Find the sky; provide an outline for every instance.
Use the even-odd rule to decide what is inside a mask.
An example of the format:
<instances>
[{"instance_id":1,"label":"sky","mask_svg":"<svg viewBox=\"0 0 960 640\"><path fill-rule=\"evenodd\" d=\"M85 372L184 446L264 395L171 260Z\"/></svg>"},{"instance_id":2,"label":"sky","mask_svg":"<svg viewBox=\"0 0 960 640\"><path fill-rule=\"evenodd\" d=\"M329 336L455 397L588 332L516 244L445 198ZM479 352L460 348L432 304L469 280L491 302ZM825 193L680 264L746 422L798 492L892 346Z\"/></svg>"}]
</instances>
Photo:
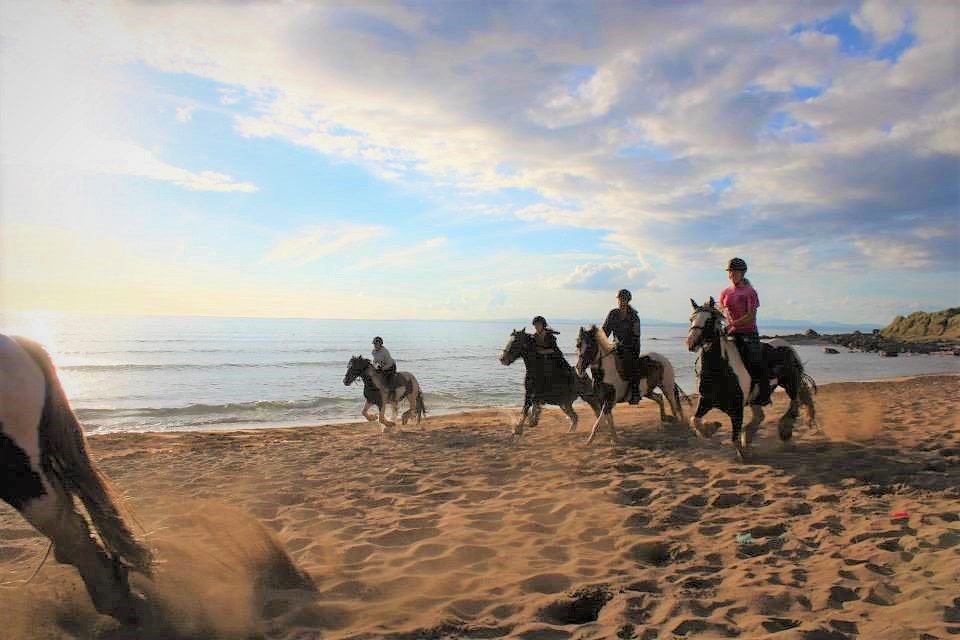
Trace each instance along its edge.
<instances>
[{"instance_id":1,"label":"sky","mask_svg":"<svg viewBox=\"0 0 960 640\"><path fill-rule=\"evenodd\" d=\"M690 300L717 296L726 285L725 262L735 255L747 259L763 317L884 324L896 315L960 304L960 4L951 1L663 2L524 2L134 3L0 0L0 306L25 312L419 319L565 318L602 320L621 287L630 288L642 317L684 322Z\"/></svg>"}]
</instances>

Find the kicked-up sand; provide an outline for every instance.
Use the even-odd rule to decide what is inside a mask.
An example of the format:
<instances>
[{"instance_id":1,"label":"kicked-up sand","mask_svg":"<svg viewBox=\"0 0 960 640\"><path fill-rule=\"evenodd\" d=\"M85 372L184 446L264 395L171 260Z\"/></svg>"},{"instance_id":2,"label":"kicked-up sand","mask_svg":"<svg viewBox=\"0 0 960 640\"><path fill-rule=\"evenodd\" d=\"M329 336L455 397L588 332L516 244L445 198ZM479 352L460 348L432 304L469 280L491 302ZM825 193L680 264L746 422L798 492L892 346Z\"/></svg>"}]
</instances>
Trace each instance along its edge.
<instances>
[{"instance_id":1,"label":"kicked-up sand","mask_svg":"<svg viewBox=\"0 0 960 640\"><path fill-rule=\"evenodd\" d=\"M47 545L10 507L0 506L0 633L3 638L518 638L556 640L571 638L950 638L960 633L960 376L929 376L890 381L825 385L816 397L823 432L798 425L793 446L785 449L776 438L776 420L787 404L778 393L747 464L735 462L727 417L712 412L724 425L711 441L698 440L685 425L660 425L655 403L617 407L618 443L602 433L590 448L583 443L593 421L584 405L579 433L566 434L566 418L554 408L517 443L510 435L518 410L492 410L433 417L396 435L380 435L376 424L228 432L107 435L89 439L93 455L125 495L160 558L155 583L136 582L152 596L163 623L132 630L94 612L75 570L49 561L27 585Z\"/></svg>"}]
</instances>

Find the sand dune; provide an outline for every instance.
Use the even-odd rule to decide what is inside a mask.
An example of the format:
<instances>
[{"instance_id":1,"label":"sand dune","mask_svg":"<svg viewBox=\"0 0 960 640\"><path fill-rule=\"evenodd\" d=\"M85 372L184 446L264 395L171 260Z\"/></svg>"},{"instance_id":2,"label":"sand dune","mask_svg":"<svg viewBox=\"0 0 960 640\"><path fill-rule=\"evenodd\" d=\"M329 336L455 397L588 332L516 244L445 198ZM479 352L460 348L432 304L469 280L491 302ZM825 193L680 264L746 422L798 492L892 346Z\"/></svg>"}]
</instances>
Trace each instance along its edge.
<instances>
[{"instance_id":1,"label":"sand dune","mask_svg":"<svg viewBox=\"0 0 960 640\"><path fill-rule=\"evenodd\" d=\"M73 569L49 563L24 587L46 545L10 508L0 508L0 602L6 638L260 637L273 638L755 638L944 638L960 633L960 377L938 376L884 382L826 385L817 397L824 432L798 428L795 446L785 451L777 441L774 417L785 408L782 395L769 413L750 465L734 462L727 423L711 441L696 440L685 426L659 426L654 403L615 411L621 439L614 447L604 435L589 449L583 443L591 421L584 410L579 434L566 435L566 419L554 409L517 444L507 428L517 412L494 410L429 418L424 429L384 437L370 424L220 433L109 435L91 439L92 453L127 495L163 560L156 584L149 587L167 622L161 629L129 630L94 612Z\"/></svg>"}]
</instances>

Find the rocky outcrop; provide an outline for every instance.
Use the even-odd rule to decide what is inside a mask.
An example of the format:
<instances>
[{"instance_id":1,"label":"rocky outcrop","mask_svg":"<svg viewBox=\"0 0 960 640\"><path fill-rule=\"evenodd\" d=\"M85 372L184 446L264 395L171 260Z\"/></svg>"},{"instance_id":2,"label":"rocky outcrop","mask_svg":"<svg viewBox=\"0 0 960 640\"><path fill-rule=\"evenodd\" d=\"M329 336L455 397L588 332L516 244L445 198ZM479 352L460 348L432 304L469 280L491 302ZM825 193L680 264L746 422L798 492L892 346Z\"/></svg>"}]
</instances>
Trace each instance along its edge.
<instances>
[{"instance_id":1,"label":"rocky outcrop","mask_svg":"<svg viewBox=\"0 0 960 640\"><path fill-rule=\"evenodd\" d=\"M906 316L898 316L886 327L879 332L885 337L906 340L960 339L960 307L955 307L936 312L916 312Z\"/></svg>"}]
</instances>

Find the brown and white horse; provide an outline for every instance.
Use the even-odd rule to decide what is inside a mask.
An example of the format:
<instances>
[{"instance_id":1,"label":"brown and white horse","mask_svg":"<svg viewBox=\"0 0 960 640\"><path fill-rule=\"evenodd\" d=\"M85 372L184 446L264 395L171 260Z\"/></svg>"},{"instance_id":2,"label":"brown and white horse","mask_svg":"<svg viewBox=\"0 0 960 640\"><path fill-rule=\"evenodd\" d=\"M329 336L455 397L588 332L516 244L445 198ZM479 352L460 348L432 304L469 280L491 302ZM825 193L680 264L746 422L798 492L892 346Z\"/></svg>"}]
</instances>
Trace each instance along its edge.
<instances>
[{"instance_id":1,"label":"brown and white horse","mask_svg":"<svg viewBox=\"0 0 960 640\"><path fill-rule=\"evenodd\" d=\"M606 419L612 439L617 440L612 414L614 405L628 400L629 384L620 374L618 364L619 352L603 331L594 324L587 328L581 327L576 343L578 359L576 368L577 374L582 374L589 368L593 377L596 395L601 404L601 410L586 443L591 444L602 422ZM667 358L655 352L642 353L640 358L645 358L646 371L639 381L641 396L658 402L661 422L685 421L681 401L682 391L675 381L674 368ZM653 392L658 387L666 397L673 416L666 415L662 396Z\"/></svg>"},{"instance_id":2,"label":"brown and white horse","mask_svg":"<svg viewBox=\"0 0 960 640\"><path fill-rule=\"evenodd\" d=\"M363 379L365 403L361 413L369 421L377 420L382 424L382 433L394 427L396 423L386 418L386 405L392 406L395 420L398 413L399 401L406 399L410 407L402 415L402 424L406 425L411 416L415 416L419 425L427 412L424 404L422 391L415 376L408 372L397 372L395 377L403 382L403 387L388 389L384 375L375 368L369 359L359 356L353 356L349 362L344 378L344 385L349 386L358 378ZM374 417L367 412L373 405L378 407L378 416Z\"/></svg>"},{"instance_id":3,"label":"brown and white horse","mask_svg":"<svg viewBox=\"0 0 960 640\"><path fill-rule=\"evenodd\" d=\"M107 479L89 456L82 427L70 406L48 353L37 343L21 337L10 337L0 334L0 497L18 511L36 529L51 540L56 561L76 567L97 610L127 624L142 620L147 610L144 598L129 587L128 574L131 570L150 576L152 572L152 553L132 532L124 516L124 508ZM89 517L89 521L78 511L77 498ZM90 523L100 541L92 537Z\"/></svg>"}]
</instances>

